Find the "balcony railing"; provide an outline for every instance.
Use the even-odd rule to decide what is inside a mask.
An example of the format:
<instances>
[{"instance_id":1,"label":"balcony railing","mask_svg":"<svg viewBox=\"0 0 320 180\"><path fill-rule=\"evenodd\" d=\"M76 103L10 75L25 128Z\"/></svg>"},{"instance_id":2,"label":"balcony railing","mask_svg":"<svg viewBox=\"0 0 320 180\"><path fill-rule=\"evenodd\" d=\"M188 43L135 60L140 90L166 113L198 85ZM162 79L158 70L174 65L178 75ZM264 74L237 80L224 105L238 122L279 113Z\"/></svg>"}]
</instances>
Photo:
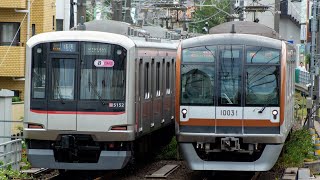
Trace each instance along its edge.
<instances>
[{"instance_id":1,"label":"balcony railing","mask_svg":"<svg viewBox=\"0 0 320 180\"><path fill-rule=\"evenodd\" d=\"M25 9L27 8L27 0L0 0L0 8L10 8Z\"/></svg>"}]
</instances>

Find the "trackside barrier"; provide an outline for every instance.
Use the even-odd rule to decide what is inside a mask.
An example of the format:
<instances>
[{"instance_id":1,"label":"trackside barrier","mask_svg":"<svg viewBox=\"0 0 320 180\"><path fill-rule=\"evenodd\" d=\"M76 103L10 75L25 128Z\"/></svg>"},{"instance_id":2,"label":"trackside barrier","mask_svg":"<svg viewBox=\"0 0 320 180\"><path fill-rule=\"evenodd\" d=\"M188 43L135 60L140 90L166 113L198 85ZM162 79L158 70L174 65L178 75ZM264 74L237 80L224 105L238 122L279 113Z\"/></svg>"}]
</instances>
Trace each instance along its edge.
<instances>
[{"instance_id":1,"label":"trackside barrier","mask_svg":"<svg viewBox=\"0 0 320 180\"><path fill-rule=\"evenodd\" d=\"M21 160L22 146L22 141L21 139L17 139L5 143L1 143L0 146L0 169L6 168L10 166L14 170L20 170L20 166L19 164Z\"/></svg>"}]
</instances>

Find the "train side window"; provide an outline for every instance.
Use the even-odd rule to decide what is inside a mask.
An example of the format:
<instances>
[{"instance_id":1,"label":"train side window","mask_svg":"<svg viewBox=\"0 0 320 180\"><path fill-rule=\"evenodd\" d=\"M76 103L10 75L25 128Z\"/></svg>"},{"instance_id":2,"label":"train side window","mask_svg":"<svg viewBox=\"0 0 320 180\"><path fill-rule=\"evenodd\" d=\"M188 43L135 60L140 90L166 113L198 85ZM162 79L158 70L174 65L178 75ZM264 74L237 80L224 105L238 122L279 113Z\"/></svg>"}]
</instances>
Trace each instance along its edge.
<instances>
[{"instance_id":1,"label":"train side window","mask_svg":"<svg viewBox=\"0 0 320 180\"><path fill-rule=\"evenodd\" d=\"M171 64L172 64L171 68L172 70L171 69L172 72L170 80L171 78L171 89L174 90L175 88L175 80L174 82L175 76L175 63L173 58ZM174 92L173 90L172 93Z\"/></svg>"},{"instance_id":2,"label":"train side window","mask_svg":"<svg viewBox=\"0 0 320 180\"><path fill-rule=\"evenodd\" d=\"M170 79L170 62L165 63L167 64L166 67L166 94L171 94Z\"/></svg>"},{"instance_id":3,"label":"train side window","mask_svg":"<svg viewBox=\"0 0 320 180\"><path fill-rule=\"evenodd\" d=\"M35 46L32 51L32 61L31 84L31 97L34 99L41 99L45 98L46 90L46 65L45 56L46 48L45 44L42 44Z\"/></svg>"},{"instance_id":4,"label":"train side window","mask_svg":"<svg viewBox=\"0 0 320 180\"><path fill-rule=\"evenodd\" d=\"M156 95L158 98L161 94L160 85L160 62L157 62L156 65Z\"/></svg>"},{"instance_id":5,"label":"train side window","mask_svg":"<svg viewBox=\"0 0 320 180\"><path fill-rule=\"evenodd\" d=\"M144 75L144 93L145 99L149 99L150 98L149 87L149 67L150 69L148 61L146 64L145 62Z\"/></svg>"}]
</instances>

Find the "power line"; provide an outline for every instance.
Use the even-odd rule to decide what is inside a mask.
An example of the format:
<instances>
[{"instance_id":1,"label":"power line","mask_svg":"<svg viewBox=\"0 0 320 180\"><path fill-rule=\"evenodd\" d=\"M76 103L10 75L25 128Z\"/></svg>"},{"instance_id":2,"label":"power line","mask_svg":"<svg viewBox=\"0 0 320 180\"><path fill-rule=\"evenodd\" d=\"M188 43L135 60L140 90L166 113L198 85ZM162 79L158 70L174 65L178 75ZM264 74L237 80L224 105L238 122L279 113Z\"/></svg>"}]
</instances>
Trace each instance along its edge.
<instances>
[{"instance_id":1,"label":"power line","mask_svg":"<svg viewBox=\"0 0 320 180\"><path fill-rule=\"evenodd\" d=\"M190 24L194 24L206 21L212 18L221 12L223 11L219 8L217 13L214 14L204 19L194 22L190 22ZM224 9L228 7L229 5L230 7L230 1L227 6L226 4L225 8L224 6L223 9Z\"/></svg>"}]
</instances>

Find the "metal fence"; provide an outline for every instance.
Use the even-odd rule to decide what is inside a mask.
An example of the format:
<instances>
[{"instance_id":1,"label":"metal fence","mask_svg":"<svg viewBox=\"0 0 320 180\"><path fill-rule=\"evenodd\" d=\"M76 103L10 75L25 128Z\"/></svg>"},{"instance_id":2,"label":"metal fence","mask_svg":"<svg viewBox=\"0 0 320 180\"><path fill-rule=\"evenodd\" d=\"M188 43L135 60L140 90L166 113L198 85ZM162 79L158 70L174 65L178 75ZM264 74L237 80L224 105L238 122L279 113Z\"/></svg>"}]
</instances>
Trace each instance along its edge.
<instances>
[{"instance_id":1,"label":"metal fence","mask_svg":"<svg viewBox=\"0 0 320 180\"><path fill-rule=\"evenodd\" d=\"M295 74L296 77L295 82L299 84L305 85L310 84L310 76L309 72L305 71L303 71L297 68L295 71L296 71Z\"/></svg>"},{"instance_id":2,"label":"metal fence","mask_svg":"<svg viewBox=\"0 0 320 180\"><path fill-rule=\"evenodd\" d=\"M0 144L0 168L8 168L10 165L12 169L16 170L20 170L20 165L22 149L22 141L21 139L17 139L15 140L14 140L3 143Z\"/></svg>"},{"instance_id":3,"label":"metal fence","mask_svg":"<svg viewBox=\"0 0 320 180\"><path fill-rule=\"evenodd\" d=\"M23 135L22 131L23 127L23 120L19 121L9 120L0 120L0 169L10 167L15 170L20 170L20 165L22 149L22 143Z\"/></svg>"}]
</instances>

